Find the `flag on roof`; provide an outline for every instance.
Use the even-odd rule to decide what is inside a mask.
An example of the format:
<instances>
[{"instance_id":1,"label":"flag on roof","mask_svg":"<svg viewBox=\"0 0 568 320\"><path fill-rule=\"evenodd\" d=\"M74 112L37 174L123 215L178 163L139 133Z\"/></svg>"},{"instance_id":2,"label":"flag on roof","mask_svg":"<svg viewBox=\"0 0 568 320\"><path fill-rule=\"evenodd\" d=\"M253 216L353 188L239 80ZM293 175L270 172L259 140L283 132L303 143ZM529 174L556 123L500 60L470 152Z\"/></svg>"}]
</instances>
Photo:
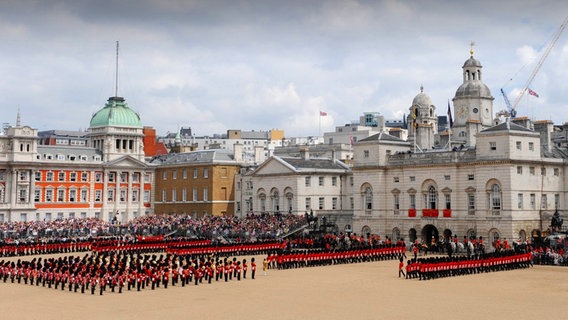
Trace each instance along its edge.
<instances>
[{"instance_id":1,"label":"flag on roof","mask_svg":"<svg viewBox=\"0 0 568 320\"><path fill-rule=\"evenodd\" d=\"M448 108L447 112L449 128L452 128L453 126L453 120L451 112L451 109L450 104L448 99Z\"/></svg>"},{"instance_id":2,"label":"flag on roof","mask_svg":"<svg viewBox=\"0 0 568 320\"><path fill-rule=\"evenodd\" d=\"M539 96L536 92L529 88L528 87L528 92L529 94L534 96L538 98Z\"/></svg>"},{"instance_id":3,"label":"flag on roof","mask_svg":"<svg viewBox=\"0 0 568 320\"><path fill-rule=\"evenodd\" d=\"M327 116L327 113L323 111L320 111L320 116Z\"/></svg>"}]
</instances>

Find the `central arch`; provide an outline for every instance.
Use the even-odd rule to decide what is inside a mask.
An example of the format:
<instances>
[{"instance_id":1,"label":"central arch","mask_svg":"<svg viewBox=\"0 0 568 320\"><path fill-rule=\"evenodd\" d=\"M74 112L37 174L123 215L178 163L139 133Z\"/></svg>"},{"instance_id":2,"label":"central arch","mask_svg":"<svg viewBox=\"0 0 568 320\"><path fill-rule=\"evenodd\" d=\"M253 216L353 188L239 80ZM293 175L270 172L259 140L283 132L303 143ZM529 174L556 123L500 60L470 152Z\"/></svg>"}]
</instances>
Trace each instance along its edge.
<instances>
[{"instance_id":1,"label":"central arch","mask_svg":"<svg viewBox=\"0 0 568 320\"><path fill-rule=\"evenodd\" d=\"M443 233L444 239L447 240L451 240L452 238L452 231L449 229L445 229Z\"/></svg>"},{"instance_id":2,"label":"central arch","mask_svg":"<svg viewBox=\"0 0 568 320\"><path fill-rule=\"evenodd\" d=\"M409 240L411 243L415 243L414 242L417 238L417 234L416 229L412 228L409 231Z\"/></svg>"},{"instance_id":3,"label":"central arch","mask_svg":"<svg viewBox=\"0 0 568 320\"><path fill-rule=\"evenodd\" d=\"M437 228L433 225L430 224L426 225L422 228L422 239L428 244L432 242L432 239L435 239L436 243L439 241L439 232Z\"/></svg>"}]
</instances>

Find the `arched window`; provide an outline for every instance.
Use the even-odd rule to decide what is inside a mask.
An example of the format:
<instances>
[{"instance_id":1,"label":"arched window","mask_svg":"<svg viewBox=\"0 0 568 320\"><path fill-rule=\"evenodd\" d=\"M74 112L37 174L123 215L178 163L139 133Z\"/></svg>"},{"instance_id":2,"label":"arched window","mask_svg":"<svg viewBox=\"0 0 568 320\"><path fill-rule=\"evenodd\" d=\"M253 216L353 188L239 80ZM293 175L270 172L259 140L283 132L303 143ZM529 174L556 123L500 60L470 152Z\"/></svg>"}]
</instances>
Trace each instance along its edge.
<instances>
[{"instance_id":1,"label":"arched window","mask_svg":"<svg viewBox=\"0 0 568 320\"><path fill-rule=\"evenodd\" d=\"M430 186L428 190L427 199L427 208L432 209L436 209L437 207L437 192L435 187L434 186Z\"/></svg>"},{"instance_id":2,"label":"arched window","mask_svg":"<svg viewBox=\"0 0 568 320\"><path fill-rule=\"evenodd\" d=\"M392 238L394 241L398 241L401 237L400 234L400 230L397 228L393 228L392 233Z\"/></svg>"},{"instance_id":3,"label":"arched window","mask_svg":"<svg viewBox=\"0 0 568 320\"><path fill-rule=\"evenodd\" d=\"M497 184L493 184L491 188L490 198L491 208L493 210L500 210L501 208L501 190L499 185Z\"/></svg>"},{"instance_id":4,"label":"arched window","mask_svg":"<svg viewBox=\"0 0 568 320\"><path fill-rule=\"evenodd\" d=\"M519 239L521 242L525 242L526 240L526 232L524 230L520 230L519 233Z\"/></svg>"},{"instance_id":5,"label":"arched window","mask_svg":"<svg viewBox=\"0 0 568 320\"><path fill-rule=\"evenodd\" d=\"M490 229L489 235L490 239L489 239L492 244L497 240L500 238L500 234L498 230L496 229L492 229L491 231Z\"/></svg>"},{"instance_id":6,"label":"arched window","mask_svg":"<svg viewBox=\"0 0 568 320\"><path fill-rule=\"evenodd\" d=\"M279 212L279 193L276 189L276 191L273 191L272 196L272 207L274 212Z\"/></svg>"},{"instance_id":7,"label":"arched window","mask_svg":"<svg viewBox=\"0 0 568 320\"><path fill-rule=\"evenodd\" d=\"M365 190L365 209L368 210L372 210L372 204L373 200L372 189L369 187L368 186Z\"/></svg>"},{"instance_id":8,"label":"arched window","mask_svg":"<svg viewBox=\"0 0 568 320\"><path fill-rule=\"evenodd\" d=\"M361 230L361 234L366 237L368 237L371 233L371 228L369 226L365 225L366 226L363 226Z\"/></svg>"},{"instance_id":9,"label":"arched window","mask_svg":"<svg viewBox=\"0 0 568 320\"><path fill-rule=\"evenodd\" d=\"M266 210L266 195L263 193L262 193L257 197L259 198L260 206L260 210L261 212L265 212Z\"/></svg>"}]
</instances>

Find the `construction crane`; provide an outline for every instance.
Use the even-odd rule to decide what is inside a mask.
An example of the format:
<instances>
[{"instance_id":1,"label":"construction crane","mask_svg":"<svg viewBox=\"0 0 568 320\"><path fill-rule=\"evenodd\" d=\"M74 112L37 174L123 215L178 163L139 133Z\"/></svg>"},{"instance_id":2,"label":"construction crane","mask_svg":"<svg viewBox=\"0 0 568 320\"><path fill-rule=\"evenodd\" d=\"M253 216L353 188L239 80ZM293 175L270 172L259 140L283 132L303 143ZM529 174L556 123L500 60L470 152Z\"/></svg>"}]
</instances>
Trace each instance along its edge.
<instances>
[{"instance_id":1,"label":"construction crane","mask_svg":"<svg viewBox=\"0 0 568 320\"><path fill-rule=\"evenodd\" d=\"M502 88L501 87L500 91L504 98L507 109L508 110L503 110L497 113L497 116L503 116L513 118L517 117L516 116L516 111L512 106L506 94Z\"/></svg>"},{"instance_id":2,"label":"construction crane","mask_svg":"<svg viewBox=\"0 0 568 320\"><path fill-rule=\"evenodd\" d=\"M504 110L497 113L497 116L505 116L515 118L516 114L516 108L522 98L529 88L530 85L539 71L543 64L562 33L568 24L568 17L566 17L564 21L558 30L557 30L552 39L546 48L541 57L530 76L515 99L514 103L511 104L505 92L501 88L501 92L505 100L506 105L508 110L506 111Z\"/></svg>"}]
</instances>

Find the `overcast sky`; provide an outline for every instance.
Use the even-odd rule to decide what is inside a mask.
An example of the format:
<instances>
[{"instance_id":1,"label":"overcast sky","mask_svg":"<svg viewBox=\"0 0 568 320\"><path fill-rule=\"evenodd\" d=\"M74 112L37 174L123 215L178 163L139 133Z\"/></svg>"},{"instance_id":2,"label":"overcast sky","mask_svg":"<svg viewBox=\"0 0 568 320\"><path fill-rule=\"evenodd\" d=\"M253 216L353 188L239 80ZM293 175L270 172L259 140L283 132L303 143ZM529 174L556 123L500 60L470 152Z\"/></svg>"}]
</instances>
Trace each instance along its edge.
<instances>
[{"instance_id":1,"label":"overcast sky","mask_svg":"<svg viewBox=\"0 0 568 320\"><path fill-rule=\"evenodd\" d=\"M444 0L374 1L337 0L319 1L237 1L134 0L128 1L51 1L3 0L0 4L0 122L15 124L17 109L21 112L23 124L42 130L57 129L74 130L87 128L91 117L115 91L115 42L120 41L118 96L123 96L130 107L140 114L143 125L155 127L159 135L189 126L197 136L225 133L227 129L258 130L283 129L287 137L317 135L321 119L321 132L333 131L335 127L358 119L363 112L379 112L389 119L402 119L422 85L436 106L438 115L445 115L448 102L462 82L462 64L469 58L470 42L475 41L475 57L483 64L483 79L495 97L494 112L506 107L498 89L503 88L513 101L532 73L542 53L568 14L568 4L565 0L457 1ZM541 97L522 98L517 109L519 115L551 120L558 124L568 121L568 31L564 31L530 87ZM319 111L327 112L327 117L319 117Z\"/></svg>"}]
</instances>

